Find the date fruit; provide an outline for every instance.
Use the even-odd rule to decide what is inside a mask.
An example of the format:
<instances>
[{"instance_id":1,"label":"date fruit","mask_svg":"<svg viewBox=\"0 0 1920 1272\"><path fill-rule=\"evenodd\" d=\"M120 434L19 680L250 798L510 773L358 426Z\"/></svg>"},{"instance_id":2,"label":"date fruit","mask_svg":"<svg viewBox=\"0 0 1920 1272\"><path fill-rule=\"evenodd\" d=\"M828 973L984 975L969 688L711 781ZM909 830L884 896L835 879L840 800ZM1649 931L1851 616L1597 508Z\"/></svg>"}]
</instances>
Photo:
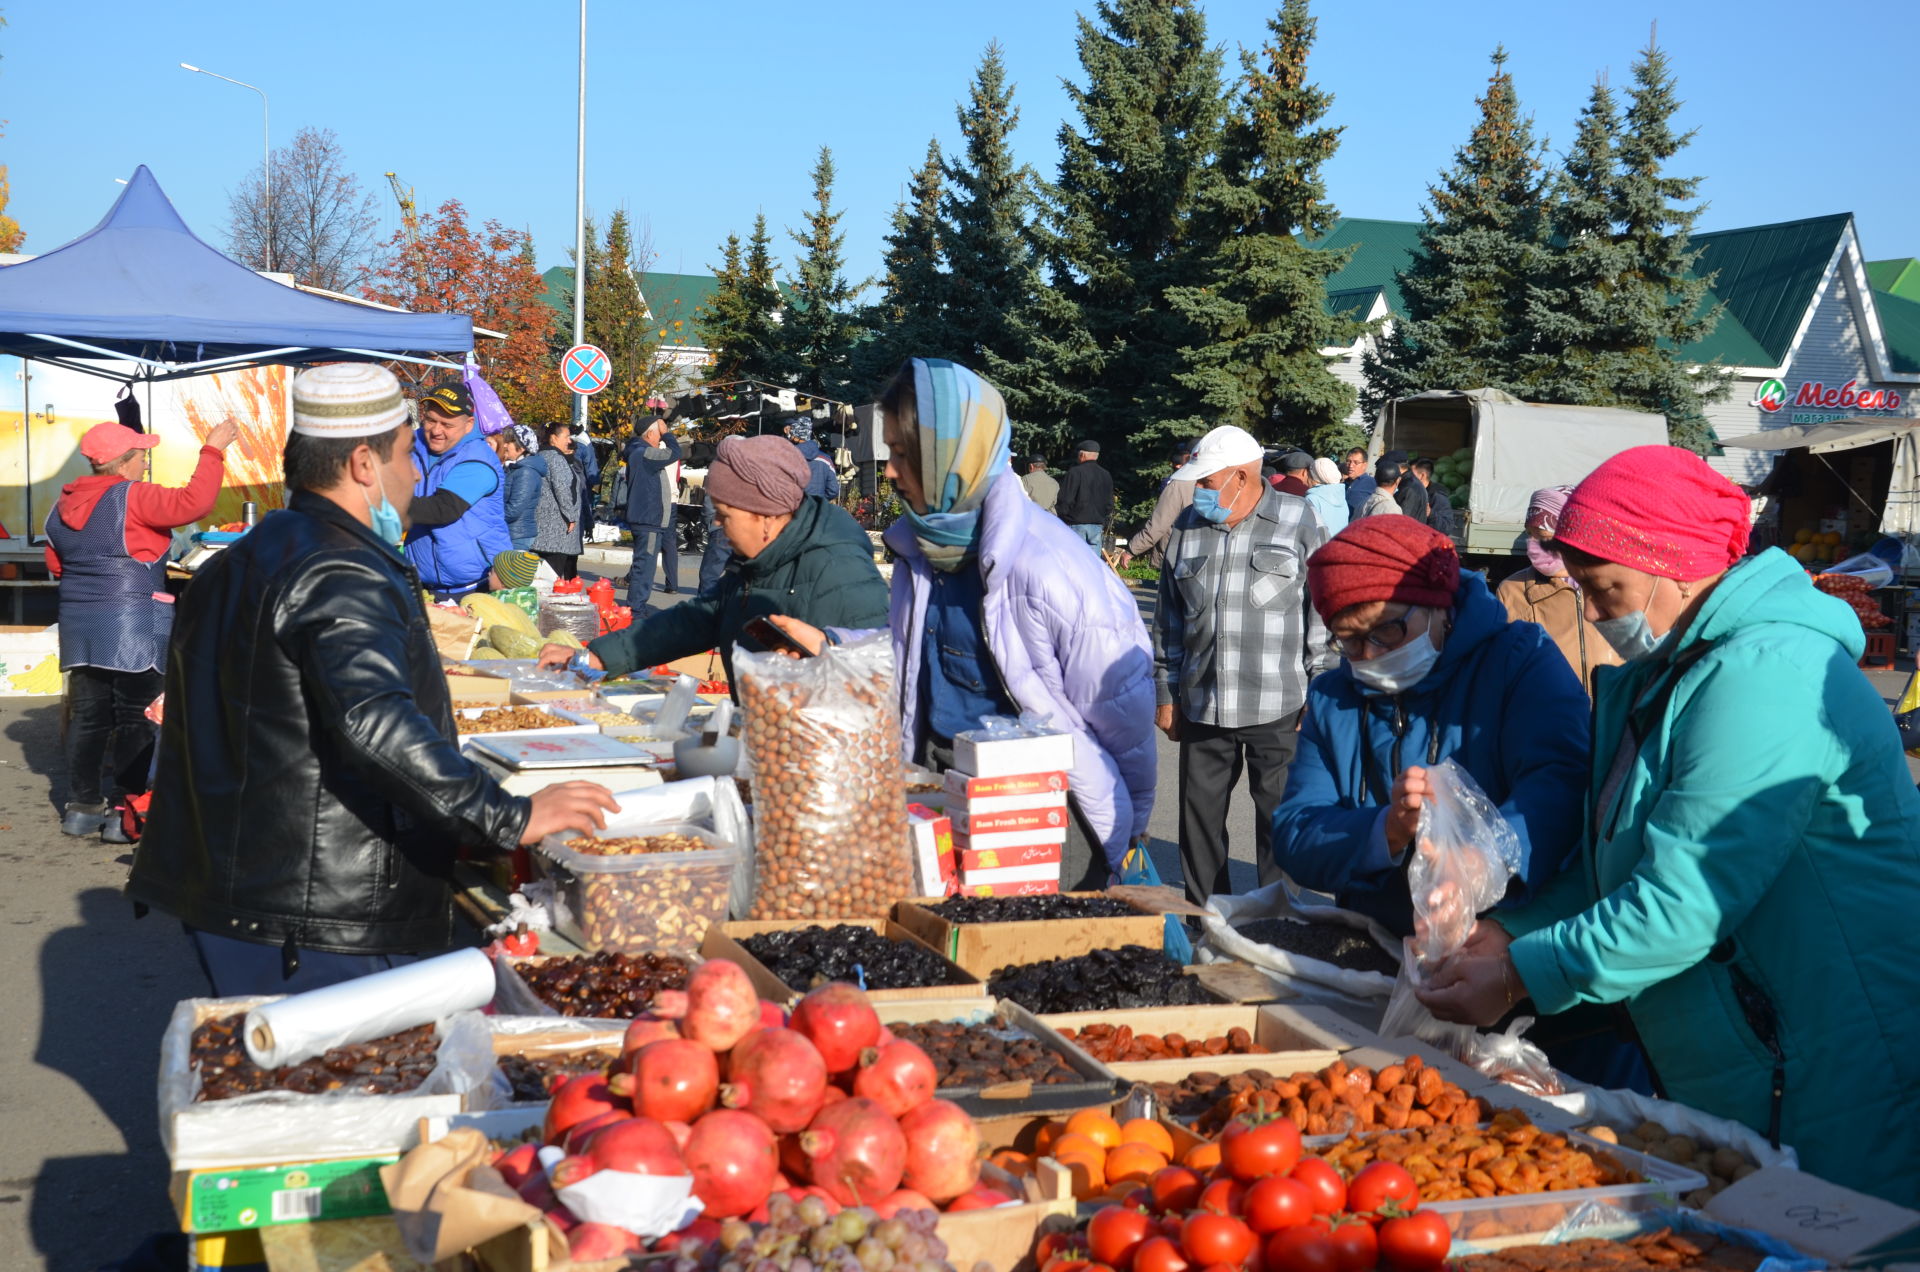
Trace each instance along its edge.
<instances>
[{"instance_id":1,"label":"date fruit","mask_svg":"<svg viewBox=\"0 0 1920 1272\"><path fill-rule=\"evenodd\" d=\"M1158 950L1132 944L1067 958L1001 968L989 978L989 992L994 998L1011 999L1037 1014L1159 1006L1213 1004L1214 1000L1195 978L1185 975L1181 967Z\"/></svg>"},{"instance_id":2,"label":"date fruit","mask_svg":"<svg viewBox=\"0 0 1920 1272\"><path fill-rule=\"evenodd\" d=\"M684 989L691 968L687 960L673 955L602 952L594 954L551 958L537 963L515 964L515 970L539 999L561 1015L599 1019L629 1019L648 1008L659 991Z\"/></svg>"},{"instance_id":3,"label":"date fruit","mask_svg":"<svg viewBox=\"0 0 1920 1272\"><path fill-rule=\"evenodd\" d=\"M940 1088L976 1088L1023 1080L1039 1086L1079 1082L1089 1080L1073 1069L1061 1054L1026 1034L986 1024L939 1021L888 1025L895 1037L916 1043L934 1063Z\"/></svg>"},{"instance_id":4,"label":"date fruit","mask_svg":"<svg viewBox=\"0 0 1920 1272\"><path fill-rule=\"evenodd\" d=\"M438 1045L434 1025L423 1025L382 1038L333 1049L294 1065L266 1071L251 1060L241 1039L245 1012L201 1022L190 1038L190 1066L201 1078L195 1101L216 1101L275 1089L313 1095L344 1090L373 1094L398 1094L414 1090L426 1080L435 1065Z\"/></svg>"}]
</instances>

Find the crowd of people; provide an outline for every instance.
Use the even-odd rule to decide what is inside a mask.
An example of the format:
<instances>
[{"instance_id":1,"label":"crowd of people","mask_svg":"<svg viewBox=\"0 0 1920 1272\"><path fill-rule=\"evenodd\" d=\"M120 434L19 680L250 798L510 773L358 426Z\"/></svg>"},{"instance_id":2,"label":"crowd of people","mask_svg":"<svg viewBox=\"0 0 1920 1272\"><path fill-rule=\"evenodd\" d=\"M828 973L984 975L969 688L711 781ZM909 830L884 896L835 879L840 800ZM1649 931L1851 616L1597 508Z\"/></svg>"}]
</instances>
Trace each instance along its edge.
<instances>
[{"instance_id":1,"label":"crowd of people","mask_svg":"<svg viewBox=\"0 0 1920 1272\"><path fill-rule=\"evenodd\" d=\"M877 399L902 516L885 532L889 581L806 431L722 441L704 480L722 566L696 595L657 613L645 607L660 557L675 588L670 470L683 450L663 420L643 421L625 451L624 517L635 538L631 626L591 641L586 663L616 673L715 648L762 650L760 618L812 654L868 631L891 634L906 759L942 771L959 736L992 718L1031 712L1074 738L1064 889L1103 886L1144 841L1156 794L1156 729L1179 747L1179 850L1187 894L1198 902L1230 887L1226 807L1245 773L1257 811L1259 879L1322 893L1400 936L1416 929L1408 878L1435 766L1450 760L1479 786L1521 845L1517 873L1460 952L1423 974L1421 997L1439 1017L1487 1026L1525 1012L1558 1065L1588 1080L1660 1091L1794 1145L1814 1172L1904 1202L1920 1201L1920 1132L1903 1107L1920 1071L1920 802L1890 713L1859 671L1861 624L1779 550L1748 554L1748 499L1691 452L1653 445L1616 454L1578 484L1533 495L1526 568L1503 580L1461 567L1443 494L1420 459L1278 455L1231 425L1181 447L1145 527L1109 562L1114 483L1090 440L1058 482L1031 456L1015 471L1011 423L995 386L958 363L910 358ZM449 877L456 852L502 852L555 831L599 828L614 801L591 782L511 796L461 752L423 605L503 583L574 576L598 481L592 451L563 426L479 435L463 389L433 388L411 413L396 379L378 366L339 363L300 372L284 459L290 501L198 572L175 605L162 586L168 532L210 508L231 428L213 430L189 486L172 492L140 480L153 438L103 423L82 444L94 474L68 486L48 523L49 557L61 576L62 662L74 680L67 833L102 834L145 763L154 771L149 818L133 858L131 896L182 921L217 994L272 993L326 984L447 947L457 939ZM1137 556L1160 564L1151 622L1113 565ZM156 762L142 711L165 680ZM553 645L541 661L571 664L579 651Z\"/></svg>"}]
</instances>

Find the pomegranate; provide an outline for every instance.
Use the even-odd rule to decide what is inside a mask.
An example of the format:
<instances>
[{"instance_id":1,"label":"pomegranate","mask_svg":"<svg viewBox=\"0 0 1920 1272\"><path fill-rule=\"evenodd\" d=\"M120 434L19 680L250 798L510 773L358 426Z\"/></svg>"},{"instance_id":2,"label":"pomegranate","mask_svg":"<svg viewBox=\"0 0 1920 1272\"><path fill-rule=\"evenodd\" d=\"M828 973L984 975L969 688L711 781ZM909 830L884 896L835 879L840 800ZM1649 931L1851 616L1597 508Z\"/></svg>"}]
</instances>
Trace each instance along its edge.
<instances>
[{"instance_id":1,"label":"pomegranate","mask_svg":"<svg viewBox=\"0 0 1920 1272\"><path fill-rule=\"evenodd\" d=\"M519 1191L522 1200L542 1211L563 1234L578 1226L580 1221L558 1199L550 1183L544 1174L538 1174L529 1178Z\"/></svg>"},{"instance_id":2,"label":"pomegranate","mask_svg":"<svg viewBox=\"0 0 1920 1272\"><path fill-rule=\"evenodd\" d=\"M660 1121L677 1121L689 1123L714 1106L719 1083L719 1071L715 1053L697 1041L677 1038L652 1042L630 1056L629 1072L609 1079L611 1090L629 1096L637 1114Z\"/></svg>"},{"instance_id":3,"label":"pomegranate","mask_svg":"<svg viewBox=\"0 0 1920 1272\"><path fill-rule=\"evenodd\" d=\"M854 1097L825 1106L801 1135L801 1145L810 1158L810 1173L814 1183L825 1189L839 1203L846 1206L864 1205L881 1199L899 1188L909 1148L900 1123L874 1100Z\"/></svg>"},{"instance_id":4,"label":"pomegranate","mask_svg":"<svg viewBox=\"0 0 1920 1272\"><path fill-rule=\"evenodd\" d=\"M611 1259L629 1253L639 1252L643 1247L642 1239L615 1225L585 1221L568 1234L568 1255L571 1261L578 1263Z\"/></svg>"},{"instance_id":5,"label":"pomegranate","mask_svg":"<svg viewBox=\"0 0 1920 1272\"><path fill-rule=\"evenodd\" d=\"M797 1003L791 1014L790 1027L807 1037L819 1051L831 1074L841 1074L855 1067L864 1049L878 1045L882 1027L866 995L855 986L842 982L830 982L811 991Z\"/></svg>"},{"instance_id":6,"label":"pomegranate","mask_svg":"<svg viewBox=\"0 0 1920 1272\"><path fill-rule=\"evenodd\" d=\"M783 1028L787 1026L788 1020L786 1011L776 1002L762 1000L760 1004L761 1020L761 1026L765 1028Z\"/></svg>"},{"instance_id":7,"label":"pomegranate","mask_svg":"<svg viewBox=\"0 0 1920 1272\"><path fill-rule=\"evenodd\" d=\"M671 1134L658 1122L648 1117L635 1117L605 1128L593 1135L586 1153L599 1169L653 1176L685 1176L688 1172Z\"/></svg>"},{"instance_id":8,"label":"pomegranate","mask_svg":"<svg viewBox=\"0 0 1920 1272\"><path fill-rule=\"evenodd\" d=\"M541 1173L537 1158L538 1146L527 1142L502 1155L495 1163L494 1167L508 1186L518 1192L529 1178Z\"/></svg>"},{"instance_id":9,"label":"pomegranate","mask_svg":"<svg viewBox=\"0 0 1920 1272\"><path fill-rule=\"evenodd\" d=\"M601 1114L623 1110L626 1104L615 1095L604 1078L597 1074L582 1074L566 1080L555 1088L543 1127L543 1140L549 1144L557 1144L571 1127Z\"/></svg>"},{"instance_id":10,"label":"pomegranate","mask_svg":"<svg viewBox=\"0 0 1920 1272\"><path fill-rule=\"evenodd\" d=\"M999 1190L986 1188L975 1188L964 1193L952 1201L947 1208L948 1213L954 1213L995 1207L1013 1200L1011 1196Z\"/></svg>"},{"instance_id":11,"label":"pomegranate","mask_svg":"<svg viewBox=\"0 0 1920 1272\"><path fill-rule=\"evenodd\" d=\"M623 1039L622 1050L622 1068L630 1067L631 1057L649 1043L680 1037L680 1029L675 1021L649 1011L639 1014L628 1026Z\"/></svg>"},{"instance_id":12,"label":"pomegranate","mask_svg":"<svg viewBox=\"0 0 1920 1272\"><path fill-rule=\"evenodd\" d=\"M549 1174L549 1182L556 1191L576 1184L596 1173L599 1168L591 1158L583 1155L574 1155L564 1158L556 1164Z\"/></svg>"},{"instance_id":13,"label":"pomegranate","mask_svg":"<svg viewBox=\"0 0 1920 1272\"><path fill-rule=\"evenodd\" d=\"M665 1019L676 1021L684 1019L689 1004L686 990L663 990L656 994L648 1010L650 1014Z\"/></svg>"},{"instance_id":14,"label":"pomegranate","mask_svg":"<svg viewBox=\"0 0 1920 1272\"><path fill-rule=\"evenodd\" d=\"M687 1140L691 1132L691 1127L689 1123L681 1121L666 1121L662 1123L673 1138L677 1148L683 1151Z\"/></svg>"},{"instance_id":15,"label":"pomegranate","mask_svg":"<svg viewBox=\"0 0 1920 1272\"><path fill-rule=\"evenodd\" d=\"M873 1205L878 1217L882 1219L892 1218L901 1211L918 1209L937 1210L935 1204L924 1195L910 1189L902 1188L892 1193Z\"/></svg>"},{"instance_id":16,"label":"pomegranate","mask_svg":"<svg viewBox=\"0 0 1920 1272\"><path fill-rule=\"evenodd\" d=\"M631 1115L621 1110L615 1110L589 1119L570 1128L562 1138L561 1146L569 1155L585 1153L587 1145L600 1130L626 1120L631 1120Z\"/></svg>"},{"instance_id":17,"label":"pomegranate","mask_svg":"<svg viewBox=\"0 0 1920 1272\"><path fill-rule=\"evenodd\" d=\"M704 1114L693 1126L682 1156L694 1179L693 1192L704 1204L704 1216L717 1219L747 1214L766 1200L779 1165L775 1136L759 1118L742 1111L720 1109Z\"/></svg>"},{"instance_id":18,"label":"pomegranate","mask_svg":"<svg viewBox=\"0 0 1920 1272\"><path fill-rule=\"evenodd\" d=\"M904 1177L905 1186L920 1192L937 1202L947 1202L973 1189L979 1180L980 1135L971 1117L953 1102L937 1098L926 1101L903 1116L899 1123L906 1145Z\"/></svg>"},{"instance_id":19,"label":"pomegranate","mask_svg":"<svg viewBox=\"0 0 1920 1272\"><path fill-rule=\"evenodd\" d=\"M760 1001L748 975L739 965L723 959L714 959L702 964L689 976L685 992L685 1014L680 1023L681 1034L717 1052L727 1052L749 1032L761 1026ZM656 998L655 1011L665 1014Z\"/></svg>"},{"instance_id":20,"label":"pomegranate","mask_svg":"<svg viewBox=\"0 0 1920 1272\"><path fill-rule=\"evenodd\" d=\"M744 1109L760 1117L775 1133L802 1131L820 1109L827 1084L827 1067L816 1049L804 1036L789 1028L759 1028L746 1035L730 1053L727 1084L721 1089L721 1101L729 1108Z\"/></svg>"},{"instance_id":21,"label":"pomegranate","mask_svg":"<svg viewBox=\"0 0 1920 1272\"><path fill-rule=\"evenodd\" d=\"M897 1118L934 1096L938 1080L937 1069L922 1048L909 1041L897 1040L863 1050L853 1084L853 1094L872 1099Z\"/></svg>"}]
</instances>

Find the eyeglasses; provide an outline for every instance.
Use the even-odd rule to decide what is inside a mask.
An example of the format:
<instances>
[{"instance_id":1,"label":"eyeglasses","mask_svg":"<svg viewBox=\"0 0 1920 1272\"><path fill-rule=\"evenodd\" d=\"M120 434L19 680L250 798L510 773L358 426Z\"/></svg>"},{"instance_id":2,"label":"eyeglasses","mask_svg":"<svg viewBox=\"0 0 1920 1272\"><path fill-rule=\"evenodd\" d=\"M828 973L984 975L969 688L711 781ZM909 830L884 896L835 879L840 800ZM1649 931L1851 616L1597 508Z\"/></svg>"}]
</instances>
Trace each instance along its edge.
<instances>
[{"instance_id":1,"label":"eyeglasses","mask_svg":"<svg viewBox=\"0 0 1920 1272\"><path fill-rule=\"evenodd\" d=\"M1327 648L1351 658L1368 649L1382 653L1396 649L1407 640L1409 629L1409 619L1413 611L1409 610L1399 617L1381 622L1365 633L1350 637L1328 636Z\"/></svg>"}]
</instances>

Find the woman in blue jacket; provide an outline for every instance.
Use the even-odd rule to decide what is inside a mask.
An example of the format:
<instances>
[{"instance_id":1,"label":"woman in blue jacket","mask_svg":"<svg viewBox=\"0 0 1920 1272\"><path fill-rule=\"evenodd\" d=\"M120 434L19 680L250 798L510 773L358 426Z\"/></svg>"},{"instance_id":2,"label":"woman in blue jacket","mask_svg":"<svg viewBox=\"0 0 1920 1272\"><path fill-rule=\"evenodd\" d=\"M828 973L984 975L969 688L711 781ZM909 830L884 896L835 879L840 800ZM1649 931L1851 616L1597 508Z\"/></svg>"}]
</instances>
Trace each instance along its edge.
<instances>
[{"instance_id":1,"label":"woman in blue jacket","mask_svg":"<svg viewBox=\"0 0 1920 1272\"><path fill-rule=\"evenodd\" d=\"M1775 548L1746 560L1749 500L1694 454L1668 447L1636 447L1608 460L1573 492L1557 526L1555 545L1586 599L1587 615L1627 662L1599 670L1586 847L1577 863L1528 904L1484 923L1420 996L1441 1017L1484 1024L1526 997L1546 1013L1583 1003L1625 1005L1665 1095L1791 1144L1812 1173L1910 1207L1920 1203L1920 1122L1911 1103L1920 1086L1920 802L1889 710L1855 664L1865 645L1860 622L1842 602L1817 592L1795 562Z\"/></svg>"},{"instance_id":2,"label":"woman in blue jacket","mask_svg":"<svg viewBox=\"0 0 1920 1272\"><path fill-rule=\"evenodd\" d=\"M505 515L512 546L517 551L529 551L537 531L536 507L546 480L545 457L537 453L537 443L532 427L516 424L494 435L492 440L506 473Z\"/></svg>"}]
</instances>

